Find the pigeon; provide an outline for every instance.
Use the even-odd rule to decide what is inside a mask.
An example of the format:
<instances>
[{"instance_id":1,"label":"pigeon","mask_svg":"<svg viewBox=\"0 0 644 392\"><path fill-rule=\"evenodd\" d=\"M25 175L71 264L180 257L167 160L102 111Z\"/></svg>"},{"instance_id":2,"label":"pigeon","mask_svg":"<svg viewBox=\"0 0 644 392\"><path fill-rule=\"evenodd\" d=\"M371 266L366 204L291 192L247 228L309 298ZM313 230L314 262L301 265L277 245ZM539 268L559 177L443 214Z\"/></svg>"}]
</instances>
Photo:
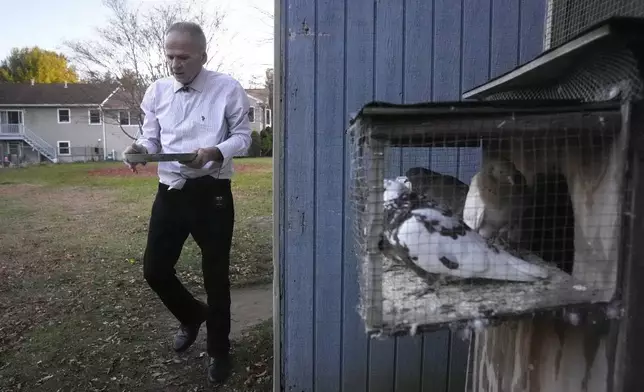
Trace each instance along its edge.
<instances>
[{"instance_id":1,"label":"pigeon","mask_svg":"<svg viewBox=\"0 0 644 392\"><path fill-rule=\"evenodd\" d=\"M379 245L384 254L396 263L406 265L432 286L442 278L462 280L478 279L523 282L531 282L549 277L548 271L541 266L527 262L505 250L490 243L467 225L447 207L416 193L398 181L385 180L386 186L384 199L385 207L385 222Z\"/></svg>"},{"instance_id":2,"label":"pigeon","mask_svg":"<svg viewBox=\"0 0 644 392\"><path fill-rule=\"evenodd\" d=\"M529 189L523 176L508 159L484 159L481 171L472 178L463 209L463 220L471 229L490 241L503 240L510 242L517 242L520 235L520 222L523 212L530 202L530 196Z\"/></svg>"},{"instance_id":3,"label":"pigeon","mask_svg":"<svg viewBox=\"0 0 644 392\"><path fill-rule=\"evenodd\" d=\"M469 188L468 185L459 180L455 177L435 172L431 170L421 167L414 167L407 170L405 174L411 184L411 188L413 191L448 207L458 215L462 216L463 209Z\"/></svg>"}]
</instances>

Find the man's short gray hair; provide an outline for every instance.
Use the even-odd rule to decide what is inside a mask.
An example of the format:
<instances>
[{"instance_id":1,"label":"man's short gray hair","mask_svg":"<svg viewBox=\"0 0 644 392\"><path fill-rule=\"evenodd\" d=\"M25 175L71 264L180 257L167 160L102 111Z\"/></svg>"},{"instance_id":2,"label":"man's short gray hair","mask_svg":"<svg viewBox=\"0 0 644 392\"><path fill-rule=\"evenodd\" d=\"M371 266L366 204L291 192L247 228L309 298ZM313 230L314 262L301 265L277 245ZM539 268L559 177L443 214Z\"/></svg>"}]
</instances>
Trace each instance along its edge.
<instances>
[{"instance_id":1,"label":"man's short gray hair","mask_svg":"<svg viewBox=\"0 0 644 392\"><path fill-rule=\"evenodd\" d=\"M192 22L184 21L176 22L170 26L166 32L166 35L174 31L178 32L187 33L195 40L200 49L206 52L207 48L207 40L205 35L200 25L196 23Z\"/></svg>"}]
</instances>

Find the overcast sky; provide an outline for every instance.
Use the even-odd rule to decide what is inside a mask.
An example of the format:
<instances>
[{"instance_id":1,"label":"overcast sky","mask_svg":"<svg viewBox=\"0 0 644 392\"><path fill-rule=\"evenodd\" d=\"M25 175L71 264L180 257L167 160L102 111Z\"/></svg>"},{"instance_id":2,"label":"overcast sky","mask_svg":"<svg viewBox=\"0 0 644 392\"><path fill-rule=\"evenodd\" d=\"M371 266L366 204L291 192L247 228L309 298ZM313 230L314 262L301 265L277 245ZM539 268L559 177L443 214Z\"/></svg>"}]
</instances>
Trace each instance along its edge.
<instances>
[{"instance_id":1,"label":"overcast sky","mask_svg":"<svg viewBox=\"0 0 644 392\"><path fill-rule=\"evenodd\" d=\"M62 41L70 39L84 39L92 36L95 28L105 23L108 11L99 0L58 0L54 2L44 2L40 0L2 0L3 17L0 26L0 59L4 59L10 52L13 47L38 46L47 49L63 52ZM274 0L203 0L225 9L227 16L225 24L230 36L221 43L222 48L236 60L234 67L223 70L234 74L246 88L253 76L263 77L265 69L273 66L272 21L259 13L254 7L258 7L272 14ZM169 0L129 0L135 3L141 2L150 3Z\"/></svg>"}]
</instances>

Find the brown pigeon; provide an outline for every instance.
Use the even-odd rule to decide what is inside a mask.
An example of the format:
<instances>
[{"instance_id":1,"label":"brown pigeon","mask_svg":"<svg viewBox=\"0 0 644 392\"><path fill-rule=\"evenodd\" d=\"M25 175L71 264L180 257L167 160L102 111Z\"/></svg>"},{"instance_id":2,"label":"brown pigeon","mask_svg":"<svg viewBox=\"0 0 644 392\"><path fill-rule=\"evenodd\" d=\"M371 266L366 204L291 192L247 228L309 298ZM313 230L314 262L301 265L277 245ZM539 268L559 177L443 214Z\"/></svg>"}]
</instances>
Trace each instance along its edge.
<instances>
[{"instance_id":1,"label":"brown pigeon","mask_svg":"<svg viewBox=\"0 0 644 392\"><path fill-rule=\"evenodd\" d=\"M481 171L475 175L472 179L464 208L463 219L467 225L487 239L502 238L503 233L507 236L505 239L515 243L518 239L521 216L530 201L530 194L524 177L509 160L502 158L484 159Z\"/></svg>"}]
</instances>

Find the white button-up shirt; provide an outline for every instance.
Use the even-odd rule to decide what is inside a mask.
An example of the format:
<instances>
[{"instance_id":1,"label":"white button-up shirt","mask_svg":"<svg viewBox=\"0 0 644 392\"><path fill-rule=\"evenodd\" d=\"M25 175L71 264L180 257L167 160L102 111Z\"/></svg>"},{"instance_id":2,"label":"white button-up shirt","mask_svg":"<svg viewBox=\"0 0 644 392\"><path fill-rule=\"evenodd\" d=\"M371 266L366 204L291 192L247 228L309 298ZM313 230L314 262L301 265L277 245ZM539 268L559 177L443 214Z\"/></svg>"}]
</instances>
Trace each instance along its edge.
<instances>
[{"instance_id":1,"label":"white button-up shirt","mask_svg":"<svg viewBox=\"0 0 644 392\"><path fill-rule=\"evenodd\" d=\"M142 134L135 142L145 147L149 153L189 153L201 148L218 147L224 158L223 163L210 162L200 169L193 169L177 162L159 162L158 167L159 181L175 189L181 189L187 179L210 175L216 178L231 178L233 171L232 159L234 155L245 154L251 143L251 130L248 117L249 101L245 91L238 81L227 75L203 68L187 89L172 77L157 80L148 87L142 100L141 108L145 115L142 127Z\"/></svg>"}]
</instances>

